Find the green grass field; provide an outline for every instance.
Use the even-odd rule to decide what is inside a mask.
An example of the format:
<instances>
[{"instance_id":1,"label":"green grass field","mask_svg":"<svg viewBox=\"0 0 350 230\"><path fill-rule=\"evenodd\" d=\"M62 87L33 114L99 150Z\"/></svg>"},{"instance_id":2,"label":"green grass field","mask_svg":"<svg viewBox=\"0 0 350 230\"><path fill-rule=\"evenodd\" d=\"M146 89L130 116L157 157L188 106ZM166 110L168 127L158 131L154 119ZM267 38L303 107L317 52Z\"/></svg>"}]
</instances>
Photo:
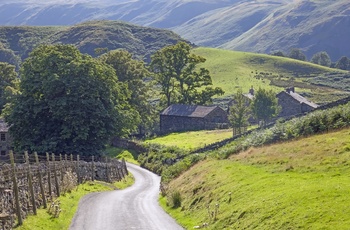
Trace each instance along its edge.
<instances>
[{"instance_id":1,"label":"green grass field","mask_svg":"<svg viewBox=\"0 0 350 230\"><path fill-rule=\"evenodd\" d=\"M242 88L243 92L247 92L252 85L256 89L260 88L270 89L279 92L288 86L295 86L298 93L305 93L310 98L314 98L316 102L331 101L344 94L344 91L332 88L316 86L305 82L307 80L323 73L340 72L345 72L338 70L324 67L307 62L300 61L292 59L262 54L224 50L212 48L199 47L193 50L193 53L205 57L207 61L201 66L206 68L210 71L214 85L222 88L225 92L224 97L230 97L236 92L238 88ZM254 76L264 73L264 77L257 78ZM271 79L274 80L271 85Z\"/></svg>"},{"instance_id":2,"label":"green grass field","mask_svg":"<svg viewBox=\"0 0 350 230\"><path fill-rule=\"evenodd\" d=\"M348 216L350 212L350 177L350 128L339 131L259 148L252 148L238 155L234 155L225 160L209 160L199 163L170 183L168 194L179 190L182 198L181 208L173 209L166 205L166 198L160 198L161 204L188 230L207 222L209 226L205 229L348 229L350 225L350 220Z\"/></svg>"},{"instance_id":3,"label":"green grass field","mask_svg":"<svg viewBox=\"0 0 350 230\"><path fill-rule=\"evenodd\" d=\"M232 134L232 129L227 129L223 130L212 130L196 131L179 133L175 133L169 134L165 136L161 136L144 142L149 143L154 143L163 145L168 146L177 146L177 147L189 150L193 150L201 147L205 147L207 145L232 137L233 133Z\"/></svg>"}]
</instances>

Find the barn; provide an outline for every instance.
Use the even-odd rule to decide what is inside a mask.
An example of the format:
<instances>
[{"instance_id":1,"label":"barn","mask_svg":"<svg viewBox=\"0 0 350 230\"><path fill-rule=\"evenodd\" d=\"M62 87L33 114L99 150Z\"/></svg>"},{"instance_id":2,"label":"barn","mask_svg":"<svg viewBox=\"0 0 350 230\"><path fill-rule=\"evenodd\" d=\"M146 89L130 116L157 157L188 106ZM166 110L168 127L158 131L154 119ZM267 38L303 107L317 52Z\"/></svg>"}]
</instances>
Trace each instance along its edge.
<instances>
[{"instance_id":1,"label":"barn","mask_svg":"<svg viewBox=\"0 0 350 230\"><path fill-rule=\"evenodd\" d=\"M227 112L218 106L205 106L195 105L173 104L164 110L160 115L160 130L162 134L174 132L190 131L199 130L209 130L223 128L228 128L228 121Z\"/></svg>"}]
</instances>

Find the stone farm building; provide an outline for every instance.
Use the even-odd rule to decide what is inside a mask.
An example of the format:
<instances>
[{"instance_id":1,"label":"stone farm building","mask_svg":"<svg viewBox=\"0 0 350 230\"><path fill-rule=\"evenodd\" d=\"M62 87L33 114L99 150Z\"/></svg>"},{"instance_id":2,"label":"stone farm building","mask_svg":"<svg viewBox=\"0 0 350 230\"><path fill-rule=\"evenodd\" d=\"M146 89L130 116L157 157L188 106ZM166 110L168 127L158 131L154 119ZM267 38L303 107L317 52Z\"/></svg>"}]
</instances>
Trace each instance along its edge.
<instances>
[{"instance_id":1,"label":"stone farm building","mask_svg":"<svg viewBox=\"0 0 350 230\"><path fill-rule=\"evenodd\" d=\"M160 132L163 134L173 132L189 131L200 130L210 130L220 128L228 128L228 121L227 112L218 106L205 106L193 105L173 104L164 110L160 115Z\"/></svg>"},{"instance_id":2,"label":"stone farm building","mask_svg":"<svg viewBox=\"0 0 350 230\"><path fill-rule=\"evenodd\" d=\"M309 101L305 98L299 94L295 92L295 88L293 87L289 87L282 91L276 95L277 99L278 99L278 103L281 108L281 110L278 116L279 117L288 117L309 112L317 108L319 106L318 105L314 103ZM254 89L252 87L247 94L243 94L247 100L253 100L255 95L254 93ZM234 100L231 100L228 105L228 109L235 104ZM254 119L250 117L249 121L251 124L256 122L255 119Z\"/></svg>"},{"instance_id":3,"label":"stone farm building","mask_svg":"<svg viewBox=\"0 0 350 230\"><path fill-rule=\"evenodd\" d=\"M286 90L281 92L277 94L278 102L278 103L281 107L281 111L280 112L279 117L287 117L295 115L309 112L317 108L319 106L318 105L314 103L309 101L305 98L300 95L300 94L296 93L294 87L288 87L290 88L286 88Z\"/></svg>"},{"instance_id":4,"label":"stone farm building","mask_svg":"<svg viewBox=\"0 0 350 230\"><path fill-rule=\"evenodd\" d=\"M5 122L4 120L0 119L0 156L4 156L4 155L8 154L9 150L11 150L12 142L8 132L8 126Z\"/></svg>"}]
</instances>

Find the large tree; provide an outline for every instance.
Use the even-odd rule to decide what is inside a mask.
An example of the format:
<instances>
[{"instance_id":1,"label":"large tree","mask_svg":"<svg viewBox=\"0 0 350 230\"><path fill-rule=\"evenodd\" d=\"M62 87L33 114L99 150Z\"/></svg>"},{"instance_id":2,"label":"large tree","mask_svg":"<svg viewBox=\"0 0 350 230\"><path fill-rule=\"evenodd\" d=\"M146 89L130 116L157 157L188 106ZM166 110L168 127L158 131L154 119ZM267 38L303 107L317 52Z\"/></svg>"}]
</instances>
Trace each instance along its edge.
<instances>
[{"instance_id":1,"label":"large tree","mask_svg":"<svg viewBox=\"0 0 350 230\"><path fill-rule=\"evenodd\" d=\"M8 64L9 63L0 62L0 113L2 113L4 106L8 103L10 103L14 95L18 92L19 80L18 75L15 70L15 66Z\"/></svg>"},{"instance_id":2,"label":"large tree","mask_svg":"<svg viewBox=\"0 0 350 230\"><path fill-rule=\"evenodd\" d=\"M249 108L250 103L250 99L243 95L242 89L239 89L233 98L233 104L229 109L229 115L228 117L231 124L233 128L233 135L241 134L242 133L242 129L245 129L248 125L248 121L250 114L250 106Z\"/></svg>"},{"instance_id":3,"label":"large tree","mask_svg":"<svg viewBox=\"0 0 350 230\"><path fill-rule=\"evenodd\" d=\"M33 51L25 61L21 69L21 80L20 87L21 93L14 102L10 114L5 117L10 126L10 130L16 150L23 151L36 151L40 153L50 152L59 153L69 153L85 155L98 155L113 135L124 135L133 125L133 111L126 102L129 95L127 88L124 84L118 82L115 72L110 66L94 59L90 56L81 54L78 49L70 45L42 45Z\"/></svg>"},{"instance_id":4,"label":"large tree","mask_svg":"<svg viewBox=\"0 0 350 230\"><path fill-rule=\"evenodd\" d=\"M321 52L319 52L313 55L312 59L311 57L311 62L316 64L328 67L330 67L331 63L331 60L327 52L323 51Z\"/></svg>"},{"instance_id":5,"label":"large tree","mask_svg":"<svg viewBox=\"0 0 350 230\"><path fill-rule=\"evenodd\" d=\"M138 118L134 122L137 123L139 128L139 132L142 134L145 130L149 129L152 124L152 120L153 109L149 101L150 97L150 81L147 81L150 76L150 72L146 68L144 62L133 59L131 54L127 51L123 50L114 50L106 53L99 57L99 59L108 64L112 66L115 70L119 81L123 82L127 84L128 88L131 92L131 96L128 101L130 105L134 108L136 113L134 118Z\"/></svg>"},{"instance_id":6,"label":"large tree","mask_svg":"<svg viewBox=\"0 0 350 230\"><path fill-rule=\"evenodd\" d=\"M205 104L210 103L213 96L216 95L221 95L224 93L222 89L218 87L215 88L211 87L212 83L211 77L208 70L204 68L197 68L198 64L203 63L207 60L200 56L191 53L191 46L183 41L175 45L168 46L156 52L151 58L151 69L156 75L155 79L161 88L161 93L166 97L166 105L168 106L173 103L194 104Z\"/></svg>"},{"instance_id":7,"label":"large tree","mask_svg":"<svg viewBox=\"0 0 350 230\"><path fill-rule=\"evenodd\" d=\"M262 126L266 125L269 120L274 117L278 115L280 109L278 105L278 100L275 93L271 90L267 90L260 88L255 92L255 95L251 105L252 112L255 117L259 122L260 120Z\"/></svg>"},{"instance_id":8,"label":"large tree","mask_svg":"<svg viewBox=\"0 0 350 230\"><path fill-rule=\"evenodd\" d=\"M336 68L344 70L350 70L350 59L348 57L344 56L342 56L337 62L335 66Z\"/></svg>"},{"instance_id":9,"label":"large tree","mask_svg":"<svg viewBox=\"0 0 350 230\"><path fill-rule=\"evenodd\" d=\"M289 53L288 57L294 59L304 61L306 61L306 57L305 55L300 49L296 48L292 48Z\"/></svg>"}]
</instances>

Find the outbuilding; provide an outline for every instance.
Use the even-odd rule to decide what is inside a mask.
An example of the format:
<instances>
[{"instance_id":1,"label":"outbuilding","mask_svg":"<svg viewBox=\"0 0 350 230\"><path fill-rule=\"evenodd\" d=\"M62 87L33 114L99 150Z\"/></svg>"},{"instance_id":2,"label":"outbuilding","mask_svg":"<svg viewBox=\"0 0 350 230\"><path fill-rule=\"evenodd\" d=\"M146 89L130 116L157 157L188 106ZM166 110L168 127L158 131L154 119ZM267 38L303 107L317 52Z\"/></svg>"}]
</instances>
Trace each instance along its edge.
<instances>
[{"instance_id":1,"label":"outbuilding","mask_svg":"<svg viewBox=\"0 0 350 230\"><path fill-rule=\"evenodd\" d=\"M228 121L227 112L218 106L205 106L195 105L173 104L164 110L160 115L160 130L162 134L174 132L190 131L199 130L208 130L224 128L228 128Z\"/></svg>"}]
</instances>

